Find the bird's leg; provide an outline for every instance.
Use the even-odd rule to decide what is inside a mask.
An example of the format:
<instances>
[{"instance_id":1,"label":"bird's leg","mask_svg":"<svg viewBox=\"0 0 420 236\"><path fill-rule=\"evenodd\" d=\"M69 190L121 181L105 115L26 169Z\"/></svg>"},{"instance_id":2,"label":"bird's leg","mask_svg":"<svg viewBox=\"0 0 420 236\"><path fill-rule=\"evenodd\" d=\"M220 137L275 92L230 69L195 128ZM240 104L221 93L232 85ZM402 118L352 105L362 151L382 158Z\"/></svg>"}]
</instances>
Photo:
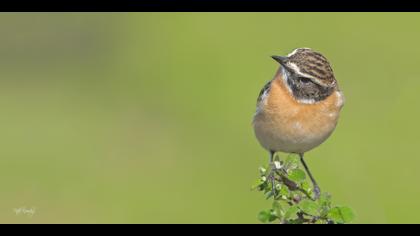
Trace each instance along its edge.
<instances>
[{"instance_id":1,"label":"bird's leg","mask_svg":"<svg viewBox=\"0 0 420 236\"><path fill-rule=\"evenodd\" d=\"M302 153L300 154L299 154L301 162L303 165L312 182L314 188L315 198L315 199L319 199L321 191L316 181L312 175L305 161L304 160L304 154Z\"/></svg>"},{"instance_id":2,"label":"bird's leg","mask_svg":"<svg viewBox=\"0 0 420 236\"><path fill-rule=\"evenodd\" d=\"M274 151L270 151L270 172L268 177L271 182L272 188L272 194L274 198L276 197L275 180L275 175L276 167L274 161L274 156L275 152Z\"/></svg>"}]
</instances>

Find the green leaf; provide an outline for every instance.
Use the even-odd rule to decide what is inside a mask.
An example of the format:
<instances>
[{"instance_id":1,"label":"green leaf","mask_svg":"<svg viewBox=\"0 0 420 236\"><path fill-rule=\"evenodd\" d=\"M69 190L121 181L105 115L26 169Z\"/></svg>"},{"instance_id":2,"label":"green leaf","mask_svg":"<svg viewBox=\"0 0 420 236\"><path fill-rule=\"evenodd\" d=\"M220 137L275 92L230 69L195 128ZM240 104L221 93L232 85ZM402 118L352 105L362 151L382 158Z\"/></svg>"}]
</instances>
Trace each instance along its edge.
<instances>
[{"instance_id":1,"label":"green leaf","mask_svg":"<svg viewBox=\"0 0 420 236\"><path fill-rule=\"evenodd\" d=\"M287 187L283 185L280 190L279 193L280 196L287 199L289 196L289 191Z\"/></svg>"},{"instance_id":2,"label":"green leaf","mask_svg":"<svg viewBox=\"0 0 420 236\"><path fill-rule=\"evenodd\" d=\"M330 211L331 205L331 195L328 193L324 192L324 194L323 192L318 200L318 204L320 208L320 216L323 217L327 217L328 212Z\"/></svg>"},{"instance_id":3,"label":"green leaf","mask_svg":"<svg viewBox=\"0 0 420 236\"><path fill-rule=\"evenodd\" d=\"M261 211L260 213L259 211L258 217L257 215L258 220L264 223L268 222L268 221L270 217L270 213L267 211Z\"/></svg>"},{"instance_id":4,"label":"green leaf","mask_svg":"<svg viewBox=\"0 0 420 236\"><path fill-rule=\"evenodd\" d=\"M265 191L266 187L267 189L268 184L265 182L259 186L258 187L258 191Z\"/></svg>"},{"instance_id":5,"label":"green leaf","mask_svg":"<svg viewBox=\"0 0 420 236\"><path fill-rule=\"evenodd\" d=\"M295 169L299 167L300 160L294 155L289 155L286 159L285 164L285 168L289 170L290 169Z\"/></svg>"},{"instance_id":6,"label":"green leaf","mask_svg":"<svg viewBox=\"0 0 420 236\"><path fill-rule=\"evenodd\" d=\"M305 180L306 176L305 172L303 170L297 169L293 169L295 170L290 171L289 176L288 176L290 180L297 182L301 182Z\"/></svg>"},{"instance_id":7,"label":"green leaf","mask_svg":"<svg viewBox=\"0 0 420 236\"><path fill-rule=\"evenodd\" d=\"M252 185L251 190L254 190L261 186L263 183L264 185L264 181L263 181L260 179L259 179Z\"/></svg>"},{"instance_id":8,"label":"green leaf","mask_svg":"<svg viewBox=\"0 0 420 236\"><path fill-rule=\"evenodd\" d=\"M271 184L264 183L263 185L260 185L264 187L262 190L263 191L265 195L269 193L270 191L271 193Z\"/></svg>"},{"instance_id":9,"label":"green leaf","mask_svg":"<svg viewBox=\"0 0 420 236\"><path fill-rule=\"evenodd\" d=\"M278 201L274 201L272 205L272 207L275 212L277 217L280 219L284 216L284 211L282 206L280 202Z\"/></svg>"},{"instance_id":10,"label":"green leaf","mask_svg":"<svg viewBox=\"0 0 420 236\"><path fill-rule=\"evenodd\" d=\"M268 180L267 182L267 178L264 176L262 176L261 179L264 183L260 186L260 191L264 191L264 195L265 194L271 191L271 182L270 184Z\"/></svg>"},{"instance_id":11,"label":"green leaf","mask_svg":"<svg viewBox=\"0 0 420 236\"><path fill-rule=\"evenodd\" d=\"M286 222L289 224L303 224L304 222L300 219L293 219Z\"/></svg>"},{"instance_id":12,"label":"green leaf","mask_svg":"<svg viewBox=\"0 0 420 236\"><path fill-rule=\"evenodd\" d=\"M297 216L298 211L299 213L299 209L297 205L293 205L295 206L290 207L286 212L284 215L284 219L286 220L295 219Z\"/></svg>"},{"instance_id":13,"label":"green leaf","mask_svg":"<svg viewBox=\"0 0 420 236\"><path fill-rule=\"evenodd\" d=\"M338 223L350 223L355 217L355 215L352 210L348 207L334 207L329 211L328 216L330 219Z\"/></svg>"},{"instance_id":14,"label":"green leaf","mask_svg":"<svg viewBox=\"0 0 420 236\"><path fill-rule=\"evenodd\" d=\"M258 215L258 220L264 223L271 222L277 219L278 218L274 210L267 210L265 211L261 211Z\"/></svg>"},{"instance_id":15,"label":"green leaf","mask_svg":"<svg viewBox=\"0 0 420 236\"><path fill-rule=\"evenodd\" d=\"M304 199L299 204L299 208L304 212L310 215L314 216L318 215L318 210L319 206L314 202L310 200Z\"/></svg>"},{"instance_id":16,"label":"green leaf","mask_svg":"<svg viewBox=\"0 0 420 236\"><path fill-rule=\"evenodd\" d=\"M278 219L278 217L275 211L274 210L270 210L269 214L270 213L268 220L270 222L274 221L274 220Z\"/></svg>"},{"instance_id":17,"label":"green leaf","mask_svg":"<svg viewBox=\"0 0 420 236\"><path fill-rule=\"evenodd\" d=\"M269 190L266 194L266 199L268 199L274 196L274 192L270 190L270 192Z\"/></svg>"},{"instance_id":18,"label":"green leaf","mask_svg":"<svg viewBox=\"0 0 420 236\"><path fill-rule=\"evenodd\" d=\"M311 186L308 182L302 182L301 184L301 188L309 194L311 194L312 191Z\"/></svg>"},{"instance_id":19,"label":"green leaf","mask_svg":"<svg viewBox=\"0 0 420 236\"><path fill-rule=\"evenodd\" d=\"M267 169L263 167L260 167L259 170L260 175L265 175L267 171Z\"/></svg>"},{"instance_id":20,"label":"green leaf","mask_svg":"<svg viewBox=\"0 0 420 236\"><path fill-rule=\"evenodd\" d=\"M324 192L324 194L323 192L318 200L318 204L323 207L330 207L331 203L331 195L328 193Z\"/></svg>"}]
</instances>

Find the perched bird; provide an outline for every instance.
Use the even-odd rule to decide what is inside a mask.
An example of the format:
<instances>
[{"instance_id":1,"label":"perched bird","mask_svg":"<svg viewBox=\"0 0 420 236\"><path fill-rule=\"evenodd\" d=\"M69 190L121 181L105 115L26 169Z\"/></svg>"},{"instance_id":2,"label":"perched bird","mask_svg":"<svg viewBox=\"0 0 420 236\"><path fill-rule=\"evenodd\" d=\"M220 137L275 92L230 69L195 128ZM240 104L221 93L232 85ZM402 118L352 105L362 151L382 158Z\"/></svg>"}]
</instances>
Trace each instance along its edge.
<instances>
[{"instance_id":1,"label":"perched bird","mask_svg":"<svg viewBox=\"0 0 420 236\"><path fill-rule=\"evenodd\" d=\"M281 65L273 79L265 85L258 96L256 112L253 118L253 126L256 137L261 145L270 152L270 164L273 165L273 157L276 152L294 153L299 155L301 161L313 184L316 199L320 197L320 189L304 160L304 153L318 146L328 138L336 127L340 112L344 104L344 97L334 76L333 71L327 59L320 53L308 48L298 48L286 56L271 56ZM274 179L272 183L274 188Z\"/></svg>"}]
</instances>

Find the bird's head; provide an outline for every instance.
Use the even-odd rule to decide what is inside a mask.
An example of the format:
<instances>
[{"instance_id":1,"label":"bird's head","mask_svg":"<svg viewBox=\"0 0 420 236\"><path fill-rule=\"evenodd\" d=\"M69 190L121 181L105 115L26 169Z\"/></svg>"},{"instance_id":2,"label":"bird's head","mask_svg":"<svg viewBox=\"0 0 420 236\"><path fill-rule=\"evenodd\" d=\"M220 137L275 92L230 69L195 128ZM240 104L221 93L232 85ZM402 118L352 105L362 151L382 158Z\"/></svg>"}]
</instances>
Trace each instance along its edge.
<instances>
[{"instance_id":1,"label":"bird's head","mask_svg":"<svg viewBox=\"0 0 420 236\"><path fill-rule=\"evenodd\" d=\"M314 103L322 100L329 96L337 87L337 82L334 76L333 71L327 59L320 53L308 48L298 48L286 56L272 56L273 59L280 63L282 67L281 70L283 78L296 99L304 103Z\"/></svg>"}]
</instances>

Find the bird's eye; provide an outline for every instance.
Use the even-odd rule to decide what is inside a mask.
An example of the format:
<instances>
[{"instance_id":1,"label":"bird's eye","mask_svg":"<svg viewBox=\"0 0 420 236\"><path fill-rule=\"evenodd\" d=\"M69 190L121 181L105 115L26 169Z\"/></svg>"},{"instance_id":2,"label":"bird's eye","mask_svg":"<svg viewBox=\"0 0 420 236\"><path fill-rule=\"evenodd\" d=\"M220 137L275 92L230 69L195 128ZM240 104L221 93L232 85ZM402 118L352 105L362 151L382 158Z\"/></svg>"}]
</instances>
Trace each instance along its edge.
<instances>
[{"instance_id":1,"label":"bird's eye","mask_svg":"<svg viewBox=\"0 0 420 236\"><path fill-rule=\"evenodd\" d=\"M308 78L304 77L300 77L300 81L305 84L309 83L312 81Z\"/></svg>"}]
</instances>

